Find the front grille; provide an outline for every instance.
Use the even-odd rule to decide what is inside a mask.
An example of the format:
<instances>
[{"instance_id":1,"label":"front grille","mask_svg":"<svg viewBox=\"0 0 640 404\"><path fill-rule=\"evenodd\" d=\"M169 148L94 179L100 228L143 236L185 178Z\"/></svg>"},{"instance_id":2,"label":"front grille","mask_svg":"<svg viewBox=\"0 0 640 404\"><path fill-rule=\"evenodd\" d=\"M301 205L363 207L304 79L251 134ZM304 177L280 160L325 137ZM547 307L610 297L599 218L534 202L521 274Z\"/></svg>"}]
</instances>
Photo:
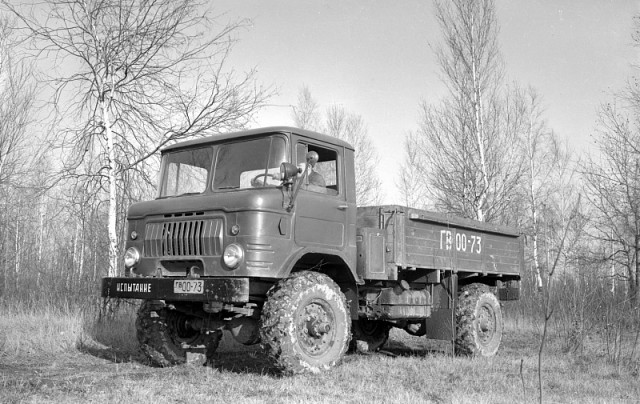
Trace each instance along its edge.
<instances>
[{"instance_id":1,"label":"front grille","mask_svg":"<svg viewBox=\"0 0 640 404\"><path fill-rule=\"evenodd\" d=\"M199 220L192 220L176 221L153 223L147 223L145 233L145 256L152 257L201 256L217 256L221 255L222 243L222 231L223 223L221 219L201 219Z\"/></svg>"}]
</instances>

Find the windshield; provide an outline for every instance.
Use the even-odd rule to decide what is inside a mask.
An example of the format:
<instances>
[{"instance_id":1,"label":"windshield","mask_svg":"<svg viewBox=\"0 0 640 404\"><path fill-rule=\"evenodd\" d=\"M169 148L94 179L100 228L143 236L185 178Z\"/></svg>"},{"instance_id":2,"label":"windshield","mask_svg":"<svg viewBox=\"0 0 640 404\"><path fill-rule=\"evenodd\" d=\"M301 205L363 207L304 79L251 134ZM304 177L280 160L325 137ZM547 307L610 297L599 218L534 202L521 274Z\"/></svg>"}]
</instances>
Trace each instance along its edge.
<instances>
[{"instance_id":1,"label":"windshield","mask_svg":"<svg viewBox=\"0 0 640 404\"><path fill-rule=\"evenodd\" d=\"M207 147L169 152L163 155L160 191L160 197L169 197L190 194L199 194L207 191L208 185L212 180L214 190L255 188L260 187L278 186L282 183L277 179L281 163L287 161L286 145L285 138L278 136L274 136ZM214 155L216 153L215 170L211 171L214 164Z\"/></svg>"},{"instance_id":2,"label":"windshield","mask_svg":"<svg viewBox=\"0 0 640 404\"><path fill-rule=\"evenodd\" d=\"M221 145L218 150L213 183L214 190L231 189L241 189L254 187L275 186L282 184L277 178L281 163L286 161L286 150L284 137L270 137Z\"/></svg>"},{"instance_id":3,"label":"windshield","mask_svg":"<svg viewBox=\"0 0 640 404\"><path fill-rule=\"evenodd\" d=\"M207 182L212 165L213 153L213 149L209 147L196 149L179 151L165 154L163 157L163 170L160 197L165 197L204 192L207 187Z\"/></svg>"}]
</instances>

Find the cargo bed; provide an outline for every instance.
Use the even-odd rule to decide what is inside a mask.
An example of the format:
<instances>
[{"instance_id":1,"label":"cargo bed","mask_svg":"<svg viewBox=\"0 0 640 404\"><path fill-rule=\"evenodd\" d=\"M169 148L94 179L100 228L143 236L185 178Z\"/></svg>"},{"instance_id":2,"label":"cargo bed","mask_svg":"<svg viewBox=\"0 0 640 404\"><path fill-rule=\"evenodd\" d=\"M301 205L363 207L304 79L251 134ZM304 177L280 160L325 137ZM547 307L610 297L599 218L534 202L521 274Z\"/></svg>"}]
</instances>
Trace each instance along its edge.
<instances>
[{"instance_id":1,"label":"cargo bed","mask_svg":"<svg viewBox=\"0 0 640 404\"><path fill-rule=\"evenodd\" d=\"M437 213L394 205L360 207L357 212L358 244L358 272L364 279L397 280L399 271L431 270L452 271L462 277L474 274L499 278L503 280L519 280L524 260L523 237L517 230L503 226L498 226Z\"/></svg>"}]
</instances>

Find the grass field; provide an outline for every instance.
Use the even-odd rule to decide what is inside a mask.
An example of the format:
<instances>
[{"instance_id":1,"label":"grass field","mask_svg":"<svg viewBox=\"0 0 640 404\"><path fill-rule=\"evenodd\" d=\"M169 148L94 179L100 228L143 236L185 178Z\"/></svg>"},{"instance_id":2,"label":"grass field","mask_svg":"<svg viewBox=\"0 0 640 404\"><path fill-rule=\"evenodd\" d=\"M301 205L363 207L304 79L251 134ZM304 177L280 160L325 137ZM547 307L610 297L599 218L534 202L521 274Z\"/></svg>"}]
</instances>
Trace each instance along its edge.
<instances>
[{"instance_id":1,"label":"grass field","mask_svg":"<svg viewBox=\"0 0 640 404\"><path fill-rule=\"evenodd\" d=\"M164 369L150 367L138 352L132 313L122 314L106 323L96 324L95 317L76 309L56 310L45 308L27 311L16 307L0 307L0 403L196 403L279 403L283 402L322 403L393 403L442 402L497 403L536 402L539 395L537 365L541 329L539 325L508 320L501 350L495 358L454 358L434 348L438 346L396 330L382 352L368 355L348 354L340 366L325 374L282 377L273 370L258 346L248 348L237 344L226 334L212 366L192 365ZM551 332L543 359L543 402L638 402L640 398L639 360L609 362L602 342L595 336L589 337L581 354L564 352L563 341Z\"/></svg>"}]
</instances>

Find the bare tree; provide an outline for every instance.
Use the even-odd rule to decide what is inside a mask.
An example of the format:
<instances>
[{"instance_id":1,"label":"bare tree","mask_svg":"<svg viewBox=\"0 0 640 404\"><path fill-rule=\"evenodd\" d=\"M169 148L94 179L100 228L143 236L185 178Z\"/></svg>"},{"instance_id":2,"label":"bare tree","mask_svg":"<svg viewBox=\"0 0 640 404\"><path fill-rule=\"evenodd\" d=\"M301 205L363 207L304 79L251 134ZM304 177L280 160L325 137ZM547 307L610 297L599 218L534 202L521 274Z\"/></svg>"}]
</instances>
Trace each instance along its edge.
<instances>
[{"instance_id":1,"label":"bare tree","mask_svg":"<svg viewBox=\"0 0 640 404\"><path fill-rule=\"evenodd\" d=\"M69 128L61 133L61 144L70 157L65 163L68 174L90 176L107 190L108 198L109 276L115 276L118 266L117 199L125 172L135 169L168 142L243 127L258 108L262 106L269 92L255 84L253 71L238 77L226 69L225 62L234 42L233 35L243 24L233 23L213 29L216 25L206 9L207 2L162 0L143 1L133 0L57 0L38 4L38 9L28 14L4 2L30 32L38 55L57 62L50 78L55 87L55 101ZM79 169L85 160L96 160L89 173Z\"/></svg>"},{"instance_id":2,"label":"bare tree","mask_svg":"<svg viewBox=\"0 0 640 404\"><path fill-rule=\"evenodd\" d=\"M619 99L620 105L606 104L601 107L596 140L598 147L598 155L589 157L582 167L587 195L592 207L593 235L602 242L613 246L613 250L605 259L616 263L620 267L625 268L625 276L628 282L631 297L636 298L640 282L640 152L640 131L638 125L640 118L639 110Z\"/></svg>"},{"instance_id":3,"label":"bare tree","mask_svg":"<svg viewBox=\"0 0 640 404\"><path fill-rule=\"evenodd\" d=\"M13 289L18 290L21 271L25 266L22 261L25 251L25 235L22 229L28 209L22 209L33 196L22 190L34 185L30 170L40 153L33 150L35 134L29 132L29 126L34 107L35 93L35 86L31 76L30 66L19 58L15 48L17 44L12 25L6 18L0 18L0 212L0 228L3 235L0 239L0 264L2 268L2 281L0 295L8 289L10 273L14 276Z\"/></svg>"},{"instance_id":4,"label":"bare tree","mask_svg":"<svg viewBox=\"0 0 640 404\"><path fill-rule=\"evenodd\" d=\"M540 239L542 238L540 213L544 204L548 204L561 190L569 155L563 152L554 133L547 128L538 94L531 86L525 90L516 86L513 91L515 95L514 102L509 104L513 106L517 130L524 134L522 144L522 155L526 162L526 173L522 178L522 184L527 203L529 220L527 224L529 235L531 239L531 252L532 262L538 288L542 287L540 248Z\"/></svg>"},{"instance_id":5,"label":"bare tree","mask_svg":"<svg viewBox=\"0 0 640 404\"><path fill-rule=\"evenodd\" d=\"M376 171L377 159L377 153L368 133L365 123L361 116L347 111L344 107L335 105L326 109L323 122L319 104L314 100L308 87L304 86L299 92L297 105L293 107L292 117L296 125L300 128L322 132L350 143L355 148L355 165L356 197L359 205L363 206L381 203L382 195L380 194L381 182Z\"/></svg>"},{"instance_id":6,"label":"bare tree","mask_svg":"<svg viewBox=\"0 0 640 404\"><path fill-rule=\"evenodd\" d=\"M401 164L400 171L400 178L396 183L396 187L399 191L403 202L406 206L422 209L428 209L431 204L427 190L425 189L424 178L424 174L421 170L422 166L420 163L420 151L409 145L415 145L420 143L419 135L415 132L411 132L407 134L405 144L405 161Z\"/></svg>"},{"instance_id":7,"label":"bare tree","mask_svg":"<svg viewBox=\"0 0 640 404\"><path fill-rule=\"evenodd\" d=\"M318 103L314 100L308 87L305 85L299 90L297 104L293 108L292 116L294 121L295 126L304 129L312 130L316 131L320 130L320 115Z\"/></svg>"},{"instance_id":8,"label":"bare tree","mask_svg":"<svg viewBox=\"0 0 640 404\"><path fill-rule=\"evenodd\" d=\"M436 105L423 102L418 132L406 139L406 149L418 152L412 159L425 183L423 190L427 192L436 209L466 217L489 222L500 221L507 224L514 208L521 198L513 195L524 172L523 160L518 147L522 137L522 118L512 99L521 96L503 85L503 70L497 42L498 28L493 0L472 1L457 0L450 2L436 2L436 14L443 36L443 44L435 49L442 73L442 78L449 88L449 96Z\"/></svg>"},{"instance_id":9,"label":"bare tree","mask_svg":"<svg viewBox=\"0 0 640 404\"><path fill-rule=\"evenodd\" d=\"M10 26L6 19L0 19L0 187L10 184L17 175L23 178L30 161L29 156L34 154L28 150L29 142L29 135L26 130L28 125L34 101L34 94L35 88L29 76L29 70L22 60L17 60L13 49L15 45Z\"/></svg>"},{"instance_id":10,"label":"bare tree","mask_svg":"<svg viewBox=\"0 0 640 404\"><path fill-rule=\"evenodd\" d=\"M435 209L459 215L465 217L477 217L476 205L478 196L475 191L478 187L477 166L470 147L469 134L459 115L455 114L459 111L454 100L444 100L439 108L423 103L421 112L422 116L418 131L412 136L406 138L405 150L410 150L414 153L410 156L412 161L407 161L406 165L412 165L424 183L424 191L428 193Z\"/></svg>"},{"instance_id":11,"label":"bare tree","mask_svg":"<svg viewBox=\"0 0 640 404\"><path fill-rule=\"evenodd\" d=\"M327 134L343 140L351 144L355 150L355 171L356 193L358 204L362 206L379 204L381 200L381 182L376 172L376 168L378 160L376 151L370 138L367 129L361 116L346 111L343 107L334 105L328 108L326 112L326 120Z\"/></svg>"},{"instance_id":12,"label":"bare tree","mask_svg":"<svg viewBox=\"0 0 640 404\"><path fill-rule=\"evenodd\" d=\"M498 28L493 0L468 1L464 0L456 0L452 2L435 2L436 14L444 39L444 44L436 52L442 72L452 94L466 116L460 116L465 145L477 165L477 172L466 173L474 176L467 181L472 185L472 201L476 218L485 221L487 196L490 191L491 182L487 158L487 144L492 131L487 121L491 112L491 105L502 76L502 66L497 42Z\"/></svg>"},{"instance_id":13,"label":"bare tree","mask_svg":"<svg viewBox=\"0 0 640 404\"><path fill-rule=\"evenodd\" d=\"M499 221L507 225L513 208L521 199L518 186L525 168L519 146L523 133L513 114L517 111L506 107L507 99L493 104L492 128L484 143L485 164L482 168L474 142L475 134L471 130L465 115L467 110L459 99L451 98L443 100L439 107L422 103L422 119L416 134L406 138L406 149L415 153L410 164L414 166L424 182L423 191L427 193L435 209L465 217L492 222ZM486 188L485 179L490 186ZM486 169L486 175L480 174Z\"/></svg>"}]
</instances>

